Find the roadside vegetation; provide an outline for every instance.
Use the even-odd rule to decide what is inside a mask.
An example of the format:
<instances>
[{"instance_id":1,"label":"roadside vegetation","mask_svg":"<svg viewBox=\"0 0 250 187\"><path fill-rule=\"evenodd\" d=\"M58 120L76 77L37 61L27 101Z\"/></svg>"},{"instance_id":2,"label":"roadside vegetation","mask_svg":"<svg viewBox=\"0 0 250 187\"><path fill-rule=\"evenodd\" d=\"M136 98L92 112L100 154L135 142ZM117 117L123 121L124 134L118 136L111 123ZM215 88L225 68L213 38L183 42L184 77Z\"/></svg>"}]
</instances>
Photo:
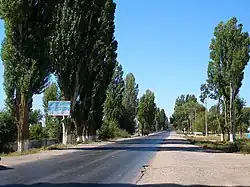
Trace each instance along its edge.
<instances>
[{"instance_id":1,"label":"roadside vegetation","mask_svg":"<svg viewBox=\"0 0 250 187\"><path fill-rule=\"evenodd\" d=\"M250 140L245 138L243 139L238 139L234 142L222 141L211 141L208 137L208 140L202 140L202 138L192 137L187 137L191 144L197 145L202 147L205 148L211 149L218 150L228 153L237 153L250 154Z\"/></svg>"},{"instance_id":2,"label":"roadside vegetation","mask_svg":"<svg viewBox=\"0 0 250 187\"><path fill-rule=\"evenodd\" d=\"M26 155L35 154L46 151L53 150L63 149L67 148L71 148L76 145L70 144L66 145L60 144L55 144L57 145L47 146L43 146L39 148L33 148L20 152L13 152L1 153L0 156L4 157L19 156Z\"/></svg>"},{"instance_id":3,"label":"roadside vegetation","mask_svg":"<svg viewBox=\"0 0 250 187\"><path fill-rule=\"evenodd\" d=\"M170 121L177 130L187 135L187 138L194 144L207 148L217 149L227 152L237 152L250 153L250 140L245 137L250 126L250 108L246 106L246 102L240 95L240 90L244 76L244 70L249 61L250 43L249 33L243 30L243 24L239 23L235 17L234 17L226 22L221 22L214 28L214 36L211 41L210 48L210 60L208 63L206 83L201 85L200 89L201 93L199 99L195 95L189 94L180 96L176 99L174 111ZM207 109L207 100L209 99L216 101L216 104Z\"/></svg>"},{"instance_id":4,"label":"roadside vegetation","mask_svg":"<svg viewBox=\"0 0 250 187\"><path fill-rule=\"evenodd\" d=\"M97 134L101 140L119 137L129 137L133 134L145 131L152 132L167 129L168 119L163 109L158 109L155 102L155 93L150 90L145 91L141 98L138 98L139 87L132 72L124 75L122 65L117 60L117 51L118 43L114 35L115 29L115 15L116 5L113 0L94 1L84 0L80 1L58 0L52 2L42 1L31 1L8 0L0 2L0 18L4 21L5 35L1 50L1 57L4 67L4 90L6 95L5 108L0 114L0 152L14 151L8 147L11 142L17 141L17 151L22 152L28 150L31 140L55 139L58 143L62 142L62 118L48 116L48 101L62 100L71 101L71 116L65 120L67 134L71 135L71 139L67 137L66 144L92 141L96 141ZM43 111L32 109L33 97L37 94L43 94Z\"/></svg>"}]
</instances>

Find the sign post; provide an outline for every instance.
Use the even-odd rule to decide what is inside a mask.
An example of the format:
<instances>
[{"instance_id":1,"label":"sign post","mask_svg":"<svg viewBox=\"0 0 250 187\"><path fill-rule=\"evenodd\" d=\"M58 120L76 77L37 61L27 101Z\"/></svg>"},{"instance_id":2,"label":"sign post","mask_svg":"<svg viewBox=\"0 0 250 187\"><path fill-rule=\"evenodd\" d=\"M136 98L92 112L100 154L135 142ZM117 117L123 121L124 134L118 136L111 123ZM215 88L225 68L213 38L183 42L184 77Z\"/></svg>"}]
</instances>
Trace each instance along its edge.
<instances>
[{"instance_id":1,"label":"sign post","mask_svg":"<svg viewBox=\"0 0 250 187\"><path fill-rule=\"evenodd\" d=\"M247 136L248 139L250 139L250 125L247 130L248 131Z\"/></svg>"},{"instance_id":2,"label":"sign post","mask_svg":"<svg viewBox=\"0 0 250 187\"><path fill-rule=\"evenodd\" d=\"M68 135L68 130L65 123L65 115L66 117L70 116L70 101L49 101L48 104L48 114L49 116L62 117L62 121L63 137L62 143L65 144L69 143L70 135L69 133Z\"/></svg>"}]
</instances>

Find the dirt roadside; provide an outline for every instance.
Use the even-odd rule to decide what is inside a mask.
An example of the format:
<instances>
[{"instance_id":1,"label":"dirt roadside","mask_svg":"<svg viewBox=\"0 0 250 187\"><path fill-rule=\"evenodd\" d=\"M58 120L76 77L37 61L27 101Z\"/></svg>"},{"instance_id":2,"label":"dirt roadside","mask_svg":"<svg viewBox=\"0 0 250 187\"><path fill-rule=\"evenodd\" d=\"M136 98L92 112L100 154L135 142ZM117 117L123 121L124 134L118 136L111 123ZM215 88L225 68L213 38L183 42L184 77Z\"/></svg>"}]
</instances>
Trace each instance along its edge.
<instances>
[{"instance_id":1,"label":"dirt roadside","mask_svg":"<svg viewBox=\"0 0 250 187\"><path fill-rule=\"evenodd\" d=\"M187 140L173 132L164 142L155 156L139 181L137 185L154 184L162 184L170 186L192 185L213 186L250 186L250 155L246 155L230 153L219 153L215 151L203 149L197 146L189 144Z\"/></svg>"}]
</instances>

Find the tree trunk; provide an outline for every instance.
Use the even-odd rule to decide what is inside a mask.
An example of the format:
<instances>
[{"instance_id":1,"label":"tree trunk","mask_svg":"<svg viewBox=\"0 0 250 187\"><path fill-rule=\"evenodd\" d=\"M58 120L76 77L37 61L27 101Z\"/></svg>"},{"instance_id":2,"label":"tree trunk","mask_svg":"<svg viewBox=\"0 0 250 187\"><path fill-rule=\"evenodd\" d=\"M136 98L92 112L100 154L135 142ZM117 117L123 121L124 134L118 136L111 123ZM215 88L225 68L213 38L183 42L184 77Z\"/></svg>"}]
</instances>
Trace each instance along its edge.
<instances>
[{"instance_id":1,"label":"tree trunk","mask_svg":"<svg viewBox=\"0 0 250 187\"><path fill-rule=\"evenodd\" d=\"M219 99L216 110L217 110L216 113L216 117L219 129L218 128L218 132L220 129L221 135L221 141L225 141L225 131L224 127L221 123L219 118L220 112L220 103L221 99L219 97Z\"/></svg>"},{"instance_id":2,"label":"tree trunk","mask_svg":"<svg viewBox=\"0 0 250 187\"><path fill-rule=\"evenodd\" d=\"M188 119L189 127L189 134L191 134L191 132L192 122L190 118Z\"/></svg>"},{"instance_id":3,"label":"tree trunk","mask_svg":"<svg viewBox=\"0 0 250 187\"><path fill-rule=\"evenodd\" d=\"M77 143L82 143L83 141L82 137L83 133L83 126L81 122L79 121L81 120L73 120L75 126L77 138L76 142L77 140Z\"/></svg>"},{"instance_id":4,"label":"tree trunk","mask_svg":"<svg viewBox=\"0 0 250 187\"><path fill-rule=\"evenodd\" d=\"M230 110L231 112L230 101L229 104L226 100L226 98L224 98L224 112L225 124L225 128L227 132L227 141L230 141L230 127L231 121L230 112L231 114ZM228 114L228 110L229 112L229 117ZM228 120L229 118L229 122Z\"/></svg>"},{"instance_id":5,"label":"tree trunk","mask_svg":"<svg viewBox=\"0 0 250 187\"><path fill-rule=\"evenodd\" d=\"M94 122L90 123L88 125L89 129L88 127L89 130L88 133L89 137L89 141L96 141L96 127Z\"/></svg>"},{"instance_id":6,"label":"tree trunk","mask_svg":"<svg viewBox=\"0 0 250 187\"><path fill-rule=\"evenodd\" d=\"M221 141L225 141L225 132L223 130L221 133Z\"/></svg>"},{"instance_id":7,"label":"tree trunk","mask_svg":"<svg viewBox=\"0 0 250 187\"><path fill-rule=\"evenodd\" d=\"M82 136L83 142L87 143L89 138L88 135L88 128L86 122L84 122L83 128L83 132Z\"/></svg>"},{"instance_id":8,"label":"tree trunk","mask_svg":"<svg viewBox=\"0 0 250 187\"><path fill-rule=\"evenodd\" d=\"M64 145L72 143L72 137L70 127L71 129L71 125L69 120L63 118L62 123L62 129L63 133L62 142Z\"/></svg>"},{"instance_id":9,"label":"tree trunk","mask_svg":"<svg viewBox=\"0 0 250 187\"><path fill-rule=\"evenodd\" d=\"M227 141L230 141L230 131L231 130L227 129Z\"/></svg>"},{"instance_id":10,"label":"tree trunk","mask_svg":"<svg viewBox=\"0 0 250 187\"><path fill-rule=\"evenodd\" d=\"M69 143L69 135L66 123L65 122L64 120L62 123L62 127L63 131L62 129L63 132L62 143L65 145Z\"/></svg>"},{"instance_id":11,"label":"tree trunk","mask_svg":"<svg viewBox=\"0 0 250 187\"><path fill-rule=\"evenodd\" d=\"M234 88L233 90L232 86L230 86L230 115L229 113L230 117L230 142L235 142L235 128L236 124L235 126L236 122L235 118L234 103Z\"/></svg>"},{"instance_id":12,"label":"tree trunk","mask_svg":"<svg viewBox=\"0 0 250 187\"><path fill-rule=\"evenodd\" d=\"M242 124L240 124L240 138L243 138L243 135Z\"/></svg>"},{"instance_id":13,"label":"tree trunk","mask_svg":"<svg viewBox=\"0 0 250 187\"><path fill-rule=\"evenodd\" d=\"M225 127L227 127L228 126L227 121L227 103L225 98L224 100L224 113Z\"/></svg>"},{"instance_id":14,"label":"tree trunk","mask_svg":"<svg viewBox=\"0 0 250 187\"><path fill-rule=\"evenodd\" d=\"M18 151L21 152L29 149L29 127L28 123L29 115L29 101L28 97L21 94L21 96L19 108L19 116L20 116L18 124Z\"/></svg>"}]
</instances>

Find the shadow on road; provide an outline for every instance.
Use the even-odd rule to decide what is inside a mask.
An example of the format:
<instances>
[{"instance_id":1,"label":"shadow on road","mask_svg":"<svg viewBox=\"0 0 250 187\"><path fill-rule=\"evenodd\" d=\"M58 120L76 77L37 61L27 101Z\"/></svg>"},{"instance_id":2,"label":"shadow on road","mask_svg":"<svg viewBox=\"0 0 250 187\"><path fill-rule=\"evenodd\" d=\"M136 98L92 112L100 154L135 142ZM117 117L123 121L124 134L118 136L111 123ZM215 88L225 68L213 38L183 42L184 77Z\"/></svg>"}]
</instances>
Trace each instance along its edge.
<instances>
[{"instance_id":1,"label":"shadow on road","mask_svg":"<svg viewBox=\"0 0 250 187\"><path fill-rule=\"evenodd\" d=\"M36 184L26 185L20 184L4 185L0 185L0 187L135 187L138 185L130 184L121 184L123 183L117 184L110 184L86 183L65 183L61 184L43 183L38 183ZM215 187L217 186L199 185L184 185L169 183L165 183L167 184L152 184L140 185L138 186L145 187ZM236 186L235 186L233 187L238 187ZM243 186L242 186L240 187L245 187ZM225 187L227 187L226 185Z\"/></svg>"},{"instance_id":2,"label":"shadow on road","mask_svg":"<svg viewBox=\"0 0 250 187\"><path fill-rule=\"evenodd\" d=\"M157 144L156 142L158 142L158 144L186 144L190 144L190 142L184 139L141 139L137 140L131 140L133 141L129 140L121 141L122 142L111 141L117 144L124 145L124 144L133 145L142 144L140 145L147 144Z\"/></svg>"},{"instance_id":3,"label":"shadow on road","mask_svg":"<svg viewBox=\"0 0 250 187\"><path fill-rule=\"evenodd\" d=\"M189 144L191 143L187 140L183 139L167 139L163 140L164 141L160 144Z\"/></svg>"},{"instance_id":4,"label":"shadow on road","mask_svg":"<svg viewBox=\"0 0 250 187\"><path fill-rule=\"evenodd\" d=\"M144 139L132 140L128 140L117 142L114 143L119 144L133 144L131 145L135 144L133 145L140 144L158 144L155 142L159 142L160 143L164 141L166 139L161 138L163 139Z\"/></svg>"},{"instance_id":5,"label":"shadow on road","mask_svg":"<svg viewBox=\"0 0 250 187\"><path fill-rule=\"evenodd\" d=\"M213 153L222 153L221 151L209 149L205 149L200 147L193 146L189 147L169 147L151 146L137 146L133 147L125 146L104 146L102 147L90 147L72 148L54 148L57 150L67 149L70 150L70 149L86 151L92 150L93 151L98 151L103 150L101 151L110 150L118 150L135 151L173 151L177 151L194 152Z\"/></svg>"},{"instance_id":6,"label":"shadow on road","mask_svg":"<svg viewBox=\"0 0 250 187\"><path fill-rule=\"evenodd\" d=\"M4 170L9 170L14 168L12 168L8 167L0 165L0 172Z\"/></svg>"}]
</instances>

